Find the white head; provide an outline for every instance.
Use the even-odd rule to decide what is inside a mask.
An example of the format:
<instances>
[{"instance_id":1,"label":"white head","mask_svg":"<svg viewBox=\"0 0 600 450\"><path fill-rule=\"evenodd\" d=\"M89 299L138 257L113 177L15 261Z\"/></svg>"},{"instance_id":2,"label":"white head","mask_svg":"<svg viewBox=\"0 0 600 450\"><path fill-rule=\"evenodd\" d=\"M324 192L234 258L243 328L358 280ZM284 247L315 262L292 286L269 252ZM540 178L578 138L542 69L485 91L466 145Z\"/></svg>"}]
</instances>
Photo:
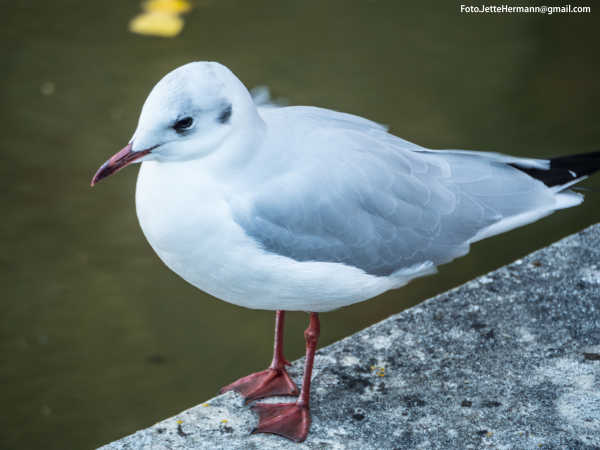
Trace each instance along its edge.
<instances>
[{"instance_id":1,"label":"white head","mask_svg":"<svg viewBox=\"0 0 600 450\"><path fill-rule=\"evenodd\" d=\"M178 161L201 158L219 149L220 145L234 132L260 120L251 96L243 84L227 67L215 62L193 62L180 67L167 74L153 88L143 106L135 133L128 145L104 164L98 171L92 181L92 185L134 161L156 160L161 162Z\"/></svg>"}]
</instances>

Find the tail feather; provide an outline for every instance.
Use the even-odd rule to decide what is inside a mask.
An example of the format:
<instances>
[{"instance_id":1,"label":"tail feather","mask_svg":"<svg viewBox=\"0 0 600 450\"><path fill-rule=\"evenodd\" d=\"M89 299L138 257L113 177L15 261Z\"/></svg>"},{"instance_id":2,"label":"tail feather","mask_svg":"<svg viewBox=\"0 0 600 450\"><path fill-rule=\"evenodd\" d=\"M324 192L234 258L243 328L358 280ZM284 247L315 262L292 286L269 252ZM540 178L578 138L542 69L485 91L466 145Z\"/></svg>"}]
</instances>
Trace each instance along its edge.
<instances>
[{"instance_id":1,"label":"tail feather","mask_svg":"<svg viewBox=\"0 0 600 450\"><path fill-rule=\"evenodd\" d=\"M578 179L582 179L588 175L600 170L600 152L592 152L588 153L564 156L550 159L550 165L549 169L528 168L520 167L514 163L510 165L527 174L541 181L549 187L574 184L572 182Z\"/></svg>"}]
</instances>

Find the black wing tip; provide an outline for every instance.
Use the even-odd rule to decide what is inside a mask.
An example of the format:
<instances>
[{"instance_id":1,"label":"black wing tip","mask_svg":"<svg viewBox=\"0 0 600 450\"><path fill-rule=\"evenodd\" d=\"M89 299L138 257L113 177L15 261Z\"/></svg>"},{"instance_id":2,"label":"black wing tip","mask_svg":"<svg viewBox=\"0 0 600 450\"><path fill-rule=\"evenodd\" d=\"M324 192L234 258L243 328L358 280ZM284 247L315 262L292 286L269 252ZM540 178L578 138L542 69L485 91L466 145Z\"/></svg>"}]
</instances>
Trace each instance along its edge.
<instances>
[{"instance_id":1,"label":"black wing tip","mask_svg":"<svg viewBox=\"0 0 600 450\"><path fill-rule=\"evenodd\" d=\"M541 181L549 187L562 185L570 182L576 179L592 174L600 169L600 151L591 152L550 158L550 168L546 170L542 169L528 168L523 168L510 163L510 165L534 178Z\"/></svg>"}]
</instances>

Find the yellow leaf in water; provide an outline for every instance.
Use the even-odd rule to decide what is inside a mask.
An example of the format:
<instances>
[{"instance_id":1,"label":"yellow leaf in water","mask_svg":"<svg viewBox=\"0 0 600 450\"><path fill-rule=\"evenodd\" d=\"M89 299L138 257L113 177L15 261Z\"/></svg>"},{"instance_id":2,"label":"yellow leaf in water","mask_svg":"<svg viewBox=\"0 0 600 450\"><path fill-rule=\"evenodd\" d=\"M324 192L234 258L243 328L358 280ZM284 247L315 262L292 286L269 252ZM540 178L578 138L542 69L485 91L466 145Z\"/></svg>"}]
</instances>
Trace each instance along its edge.
<instances>
[{"instance_id":1,"label":"yellow leaf in water","mask_svg":"<svg viewBox=\"0 0 600 450\"><path fill-rule=\"evenodd\" d=\"M173 14L186 13L191 9L191 5L189 1L185 0L151 0L143 4L145 10L151 12L161 12Z\"/></svg>"},{"instance_id":2,"label":"yellow leaf in water","mask_svg":"<svg viewBox=\"0 0 600 450\"><path fill-rule=\"evenodd\" d=\"M130 31L138 34L151 35L165 37L173 37L180 33L183 27L183 20L178 16L161 12L147 12L134 17L129 24Z\"/></svg>"}]
</instances>

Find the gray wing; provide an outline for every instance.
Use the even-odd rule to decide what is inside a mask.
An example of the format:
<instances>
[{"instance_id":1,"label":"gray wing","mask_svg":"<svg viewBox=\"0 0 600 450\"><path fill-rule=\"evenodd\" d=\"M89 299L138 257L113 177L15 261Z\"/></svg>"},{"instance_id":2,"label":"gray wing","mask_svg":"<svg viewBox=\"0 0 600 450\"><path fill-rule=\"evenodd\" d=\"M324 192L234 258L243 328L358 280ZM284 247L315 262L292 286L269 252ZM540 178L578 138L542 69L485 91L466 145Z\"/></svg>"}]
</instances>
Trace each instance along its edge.
<instances>
[{"instance_id":1,"label":"gray wing","mask_svg":"<svg viewBox=\"0 0 600 450\"><path fill-rule=\"evenodd\" d=\"M380 130L370 129L366 132L341 128L319 130L296 144L304 148L289 170L266 182L244 200L244 207L234 207L234 216L239 225L266 250L299 261L336 262L359 268L370 274L384 277L398 270L428 262L442 264L467 253L471 242L486 229L516 215L546 207L553 195L542 184L516 169L498 160L498 155L488 158L483 153L418 151L418 147Z\"/></svg>"}]
</instances>

